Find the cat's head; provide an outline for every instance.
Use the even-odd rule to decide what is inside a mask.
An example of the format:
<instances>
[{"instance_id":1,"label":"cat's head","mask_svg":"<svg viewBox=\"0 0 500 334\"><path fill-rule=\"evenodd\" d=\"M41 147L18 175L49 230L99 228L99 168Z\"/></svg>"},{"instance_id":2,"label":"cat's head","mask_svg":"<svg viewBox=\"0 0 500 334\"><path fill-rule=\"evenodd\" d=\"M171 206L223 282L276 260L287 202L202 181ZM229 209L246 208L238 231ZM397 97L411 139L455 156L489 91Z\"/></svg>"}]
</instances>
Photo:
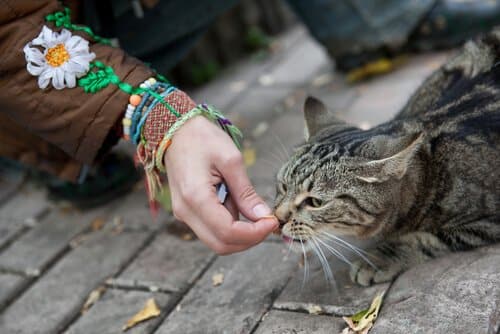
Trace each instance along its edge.
<instances>
[{"instance_id":1,"label":"cat's head","mask_svg":"<svg viewBox=\"0 0 500 334\"><path fill-rule=\"evenodd\" d=\"M394 219L394 215L406 194L402 180L411 176L409 171L418 163L415 157L422 142L422 136L417 133L406 136L374 135L338 120L319 100L310 97L305 101L304 109L306 124L306 143L299 147L287 163L282 167L277 176L277 193L275 201L275 213L281 224L283 237L289 241L306 241L316 236L320 237L326 234L347 235L363 238L372 237L386 228L388 223Z\"/></svg>"}]
</instances>

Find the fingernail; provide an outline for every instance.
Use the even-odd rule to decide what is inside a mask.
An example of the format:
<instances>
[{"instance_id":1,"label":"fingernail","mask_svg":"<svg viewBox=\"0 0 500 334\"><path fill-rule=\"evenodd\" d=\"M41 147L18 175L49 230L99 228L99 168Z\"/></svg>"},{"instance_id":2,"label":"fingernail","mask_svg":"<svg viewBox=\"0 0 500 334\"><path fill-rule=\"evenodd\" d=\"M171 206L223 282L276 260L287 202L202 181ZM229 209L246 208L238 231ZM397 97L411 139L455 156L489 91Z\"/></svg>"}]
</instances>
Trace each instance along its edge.
<instances>
[{"instance_id":1,"label":"fingernail","mask_svg":"<svg viewBox=\"0 0 500 334\"><path fill-rule=\"evenodd\" d=\"M266 205L261 203L261 204L256 205L253 209L254 214L258 217L256 218L264 218L262 217L271 215L271 209Z\"/></svg>"}]
</instances>

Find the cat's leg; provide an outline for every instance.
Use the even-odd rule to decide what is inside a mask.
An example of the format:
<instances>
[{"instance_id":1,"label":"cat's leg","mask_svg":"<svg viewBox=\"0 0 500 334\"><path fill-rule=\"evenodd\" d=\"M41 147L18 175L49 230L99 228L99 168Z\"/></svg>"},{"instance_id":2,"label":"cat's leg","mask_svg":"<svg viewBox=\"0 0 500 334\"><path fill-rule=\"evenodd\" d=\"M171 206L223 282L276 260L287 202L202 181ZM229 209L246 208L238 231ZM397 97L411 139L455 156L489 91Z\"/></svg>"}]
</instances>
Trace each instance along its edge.
<instances>
[{"instance_id":1,"label":"cat's leg","mask_svg":"<svg viewBox=\"0 0 500 334\"><path fill-rule=\"evenodd\" d=\"M424 232L413 232L396 238L384 241L375 247L367 251L372 259L373 265L366 262L357 261L352 264L350 274L352 281L364 286L390 281L403 271L417 264L421 263L450 252L450 248L436 236L430 233Z\"/></svg>"}]
</instances>

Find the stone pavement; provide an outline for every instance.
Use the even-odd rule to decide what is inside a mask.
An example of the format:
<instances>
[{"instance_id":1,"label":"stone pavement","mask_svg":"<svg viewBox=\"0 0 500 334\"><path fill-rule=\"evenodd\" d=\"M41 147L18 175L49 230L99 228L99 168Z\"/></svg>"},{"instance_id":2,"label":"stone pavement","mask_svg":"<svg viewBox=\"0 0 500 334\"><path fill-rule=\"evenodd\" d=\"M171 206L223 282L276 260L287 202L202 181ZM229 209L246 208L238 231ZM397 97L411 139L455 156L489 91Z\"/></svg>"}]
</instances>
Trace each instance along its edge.
<instances>
[{"instance_id":1,"label":"stone pavement","mask_svg":"<svg viewBox=\"0 0 500 334\"><path fill-rule=\"evenodd\" d=\"M350 315L367 306L378 291L389 289L380 315L371 333L497 333L500 322L500 246L439 259L412 269L400 276L391 286L385 284L364 289L352 284L347 277L347 267L331 258L336 280L335 287L327 283L317 263L311 260L309 278L304 283L303 270L297 255L289 253L275 236L248 251L225 257L218 257L196 240L188 230L165 212L155 223L151 221L143 188L140 184L135 191L105 207L85 212L47 201L44 191L29 183L22 184L19 176L0 170L0 333L82 333L89 334L120 333L127 320L142 308L148 298L154 297L162 315L131 328L128 333L252 333L265 334L320 333L337 334L345 327L341 315ZM418 84L445 59L446 54L433 54L413 57L398 71L361 84L349 85L333 72L332 65L320 47L311 40L302 28L297 27L279 38L273 46L273 53L258 59L248 59L228 70L216 81L191 94L199 101L206 100L224 110L245 131L247 152L256 153L256 162L250 161L249 172L260 193L271 201L274 190L274 173L293 147L302 141L303 131L301 105L307 93L319 97L347 120L366 128L388 119L401 107ZM223 274L223 284L214 287L212 277ZM309 314L312 305L320 306L320 315ZM90 295L95 303L83 308Z\"/></svg>"}]
</instances>

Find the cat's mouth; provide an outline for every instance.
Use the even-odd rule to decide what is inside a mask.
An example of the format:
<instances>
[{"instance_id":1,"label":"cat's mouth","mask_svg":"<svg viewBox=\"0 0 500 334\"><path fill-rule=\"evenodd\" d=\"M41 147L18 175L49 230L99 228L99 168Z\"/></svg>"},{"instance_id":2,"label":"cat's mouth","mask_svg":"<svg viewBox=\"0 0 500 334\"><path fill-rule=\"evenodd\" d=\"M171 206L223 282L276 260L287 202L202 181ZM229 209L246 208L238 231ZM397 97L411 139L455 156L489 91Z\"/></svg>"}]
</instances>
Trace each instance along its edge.
<instances>
[{"instance_id":1,"label":"cat's mouth","mask_svg":"<svg viewBox=\"0 0 500 334\"><path fill-rule=\"evenodd\" d=\"M307 240L306 239L302 239L288 236L283 234L282 236L282 240L286 243L288 244L292 244L296 243L299 244L301 243L306 244L307 242Z\"/></svg>"}]
</instances>

